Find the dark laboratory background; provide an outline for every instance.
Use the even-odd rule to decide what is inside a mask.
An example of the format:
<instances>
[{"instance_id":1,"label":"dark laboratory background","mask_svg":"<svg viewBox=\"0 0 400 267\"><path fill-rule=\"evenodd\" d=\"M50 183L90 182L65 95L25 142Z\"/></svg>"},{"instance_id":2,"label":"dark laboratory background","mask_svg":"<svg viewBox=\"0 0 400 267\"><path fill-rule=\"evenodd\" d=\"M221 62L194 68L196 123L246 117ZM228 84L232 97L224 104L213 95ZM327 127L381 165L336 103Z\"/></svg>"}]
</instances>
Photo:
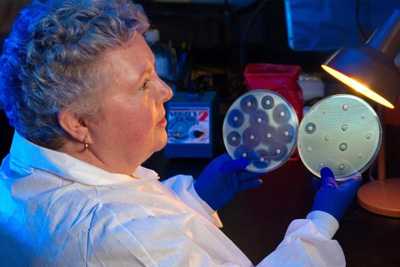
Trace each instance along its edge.
<instances>
[{"instance_id":1,"label":"dark laboratory background","mask_svg":"<svg viewBox=\"0 0 400 267\"><path fill-rule=\"evenodd\" d=\"M320 66L337 48L358 46L365 42L373 31L384 22L394 9L400 8L400 0L328 0L324 1L302 0L155 0L151 1L138 1L143 7L151 22L151 30L145 35L156 57L156 66L159 74L174 90L176 96L166 105L167 111L169 140L165 149L153 155L144 165L156 170L164 179L179 173L192 174L195 178L205 165L214 157L225 152L222 131L224 117L231 104L242 94L254 88L255 73L266 75L265 86L274 90L277 80L285 90L296 93L286 95L299 116L320 99L336 93L350 93L348 89L322 72ZM274 249L282 239L291 220L305 217L311 206L315 188L315 180L297 157L293 156L285 165L263 177L264 182L261 188L241 193L227 206L220 210L219 214L224 224L223 230L243 251L256 264ZM383 266L389 267L400 266L400 219L377 215L365 210L355 201L346 214L335 237L343 247L348 266L362 267ZM386 173L388 177L400 176L399 134L400 112L396 110L382 114L386 147ZM0 44L4 40L10 27L10 23L17 12L27 1L0 1ZM13 131L8 125L5 115L0 111L0 158L4 157L8 151ZM363 174L365 183L377 175L377 168L375 163Z\"/></svg>"}]
</instances>

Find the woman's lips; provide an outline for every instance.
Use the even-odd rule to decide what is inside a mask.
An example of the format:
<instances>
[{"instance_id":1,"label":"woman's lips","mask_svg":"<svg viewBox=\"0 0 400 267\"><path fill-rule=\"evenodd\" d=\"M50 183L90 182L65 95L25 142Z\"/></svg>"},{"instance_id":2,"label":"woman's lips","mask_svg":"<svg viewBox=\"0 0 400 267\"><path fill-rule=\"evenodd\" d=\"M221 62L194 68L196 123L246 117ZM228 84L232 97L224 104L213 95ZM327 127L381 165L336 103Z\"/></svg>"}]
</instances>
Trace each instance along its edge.
<instances>
[{"instance_id":1,"label":"woman's lips","mask_svg":"<svg viewBox=\"0 0 400 267\"><path fill-rule=\"evenodd\" d=\"M157 124L160 125L162 127L166 127L167 125L167 121L165 117Z\"/></svg>"}]
</instances>

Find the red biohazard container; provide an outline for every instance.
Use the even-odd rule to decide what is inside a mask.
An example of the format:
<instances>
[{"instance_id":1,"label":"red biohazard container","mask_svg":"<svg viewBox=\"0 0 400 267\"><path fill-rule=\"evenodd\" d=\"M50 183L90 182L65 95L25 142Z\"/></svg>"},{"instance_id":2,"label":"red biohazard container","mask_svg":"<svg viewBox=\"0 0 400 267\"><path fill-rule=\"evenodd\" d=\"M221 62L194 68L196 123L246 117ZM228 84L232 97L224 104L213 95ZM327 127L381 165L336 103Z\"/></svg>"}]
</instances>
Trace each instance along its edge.
<instances>
[{"instance_id":1,"label":"red biohazard container","mask_svg":"<svg viewBox=\"0 0 400 267\"><path fill-rule=\"evenodd\" d=\"M302 91L298 83L298 79L301 71L301 67L296 65L259 64L249 64L245 67L244 76L246 85L249 90L260 89L267 89L276 92L286 99L291 104L295 110L299 121L300 122L303 116L303 109L304 103ZM295 161L299 160L299 156L296 148L296 150L289 160L295 160Z\"/></svg>"},{"instance_id":2,"label":"red biohazard container","mask_svg":"<svg viewBox=\"0 0 400 267\"><path fill-rule=\"evenodd\" d=\"M294 65L261 64L248 64L245 69L244 76L246 85L249 90L258 89L268 89L277 92L289 102L294 108L297 114L299 121L301 121L303 114L303 96L302 91L298 83L298 80L301 70L300 66Z\"/></svg>"}]
</instances>

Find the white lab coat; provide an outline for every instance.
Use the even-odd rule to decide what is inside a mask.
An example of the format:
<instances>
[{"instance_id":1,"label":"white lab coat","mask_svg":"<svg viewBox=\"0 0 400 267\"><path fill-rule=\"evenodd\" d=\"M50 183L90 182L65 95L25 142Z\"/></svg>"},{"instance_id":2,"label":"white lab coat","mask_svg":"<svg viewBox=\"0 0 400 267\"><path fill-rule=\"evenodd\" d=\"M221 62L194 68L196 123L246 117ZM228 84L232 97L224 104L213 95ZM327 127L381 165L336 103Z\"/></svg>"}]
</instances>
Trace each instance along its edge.
<instances>
[{"instance_id":1,"label":"white lab coat","mask_svg":"<svg viewBox=\"0 0 400 267\"><path fill-rule=\"evenodd\" d=\"M10 153L4 160L0 172L1 194L9 193L6 203L11 203L0 208L0 235L1 249L0 265L29 266L194 266L252 266L251 262L219 228L220 222L217 215L206 203L201 200L193 189L193 180L191 176L179 175L171 178L161 183L157 174L153 171L139 166L132 176L108 172L64 154L38 146L15 134ZM284 239L274 252L265 258L258 266L345 266L344 255L338 243L331 238L338 228L338 222L328 214L316 211L309 214L307 219L293 221L290 225Z\"/></svg>"}]
</instances>

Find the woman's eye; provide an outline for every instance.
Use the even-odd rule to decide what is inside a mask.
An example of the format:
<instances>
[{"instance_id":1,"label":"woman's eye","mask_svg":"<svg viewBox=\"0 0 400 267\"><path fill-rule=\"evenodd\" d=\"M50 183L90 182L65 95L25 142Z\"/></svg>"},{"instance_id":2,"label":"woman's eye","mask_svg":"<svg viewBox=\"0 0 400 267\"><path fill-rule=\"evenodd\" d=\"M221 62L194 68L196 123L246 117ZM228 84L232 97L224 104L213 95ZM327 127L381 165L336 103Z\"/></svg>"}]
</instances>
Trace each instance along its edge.
<instances>
[{"instance_id":1,"label":"woman's eye","mask_svg":"<svg viewBox=\"0 0 400 267\"><path fill-rule=\"evenodd\" d=\"M148 89L148 88L150 81L151 80L145 80L143 84L140 88L139 90L144 90Z\"/></svg>"}]
</instances>

